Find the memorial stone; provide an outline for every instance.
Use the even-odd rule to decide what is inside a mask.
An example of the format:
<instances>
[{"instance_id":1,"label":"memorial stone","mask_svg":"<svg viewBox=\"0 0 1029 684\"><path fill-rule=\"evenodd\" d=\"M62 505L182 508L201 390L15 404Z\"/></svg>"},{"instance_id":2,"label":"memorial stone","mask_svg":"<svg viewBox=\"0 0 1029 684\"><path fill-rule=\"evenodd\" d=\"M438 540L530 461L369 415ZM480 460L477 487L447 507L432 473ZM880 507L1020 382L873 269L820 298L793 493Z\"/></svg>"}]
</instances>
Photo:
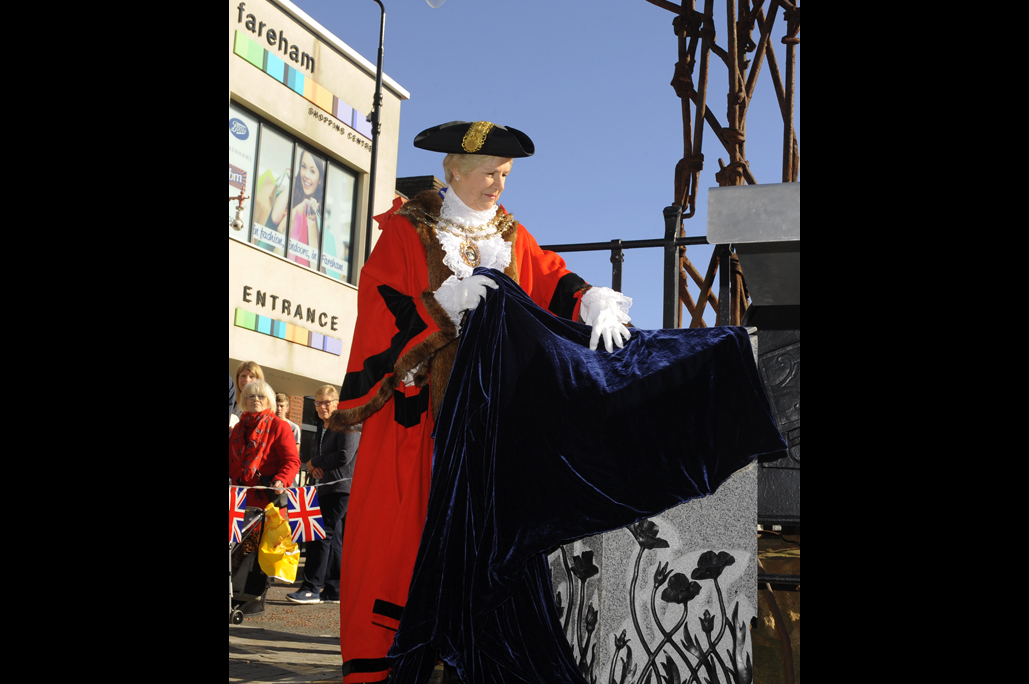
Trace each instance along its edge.
<instances>
[{"instance_id":1,"label":"memorial stone","mask_svg":"<svg viewBox=\"0 0 1029 684\"><path fill-rule=\"evenodd\" d=\"M751 620L757 615L757 463L738 471L709 496L693 500L628 527L575 541L552 552L548 559L561 623L586 681L625 684L659 680L653 670L668 682L712 681L751 684L753 659L750 635Z\"/></svg>"}]
</instances>

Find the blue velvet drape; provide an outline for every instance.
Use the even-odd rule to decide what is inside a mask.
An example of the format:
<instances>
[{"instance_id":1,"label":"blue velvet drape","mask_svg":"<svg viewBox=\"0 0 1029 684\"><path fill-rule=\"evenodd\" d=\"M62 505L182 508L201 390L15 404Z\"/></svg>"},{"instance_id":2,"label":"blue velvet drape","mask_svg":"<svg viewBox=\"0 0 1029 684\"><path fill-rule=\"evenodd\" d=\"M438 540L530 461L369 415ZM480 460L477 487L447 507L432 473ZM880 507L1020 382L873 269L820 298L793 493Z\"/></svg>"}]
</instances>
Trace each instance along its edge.
<instances>
[{"instance_id":1,"label":"blue velvet drape","mask_svg":"<svg viewBox=\"0 0 1029 684\"><path fill-rule=\"evenodd\" d=\"M559 544L626 525L714 491L723 480L759 455L785 449L764 394L745 329L727 327L689 330L634 330L625 348L612 353L588 350L590 327L556 317L535 305L518 285L498 271L479 268L476 273L490 276L500 285L467 317L453 371L438 419L428 515L406 605L390 656L397 684L424 684L430 675L438 653L456 668L465 684L583 683L557 616L545 554Z\"/></svg>"}]
</instances>

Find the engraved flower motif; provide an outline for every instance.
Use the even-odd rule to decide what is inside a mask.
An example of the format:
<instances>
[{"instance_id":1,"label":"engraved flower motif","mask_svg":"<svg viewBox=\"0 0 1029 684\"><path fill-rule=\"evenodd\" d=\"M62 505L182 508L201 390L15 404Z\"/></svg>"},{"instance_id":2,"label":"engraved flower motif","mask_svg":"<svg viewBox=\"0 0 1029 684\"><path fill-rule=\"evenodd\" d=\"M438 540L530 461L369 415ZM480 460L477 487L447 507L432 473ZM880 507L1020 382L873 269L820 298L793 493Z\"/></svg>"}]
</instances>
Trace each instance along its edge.
<instances>
[{"instance_id":1,"label":"engraved flower motif","mask_svg":"<svg viewBox=\"0 0 1029 684\"><path fill-rule=\"evenodd\" d=\"M725 567L735 564L735 558L730 554L724 551L715 554L715 551L708 551L701 555L697 563L697 567L691 574L692 579L717 579L721 574Z\"/></svg>"},{"instance_id":2,"label":"engraved flower motif","mask_svg":"<svg viewBox=\"0 0 1029 684\"><path fill-rule=\"evenodd\" d=\"M669 548L669 543L665 540L658 537L659 530L657 525L649 520L642 520L627 527L642 549L646 549L665 548Z\"/></svg>"},{"instance_id":3,"label":"engraved flower motif","mask_svg":"<svg viewBox=\"0 0 1029 684\"><path fill-rule=\"evenodd\" d=\"M627 630L623 629L620 635L615 637L615 642L616 650L619 650L623 648L627 645L628 641L626 637L626 631Z\"/></svg>"},{"instance_id":4,"label":"engraved flower motif","mask_svg":"<svg viewBox=\"0 0 1029 684\"><path fill-rule=\"evenodd\" d=\"M659 587L665 583L670 575L669 569L669 564L667 562L663 564L659 563L655 571L654 578L654 586Z\"/></svg>"},{"instance_id":5,"label":"engraved flower motif","mask_svg":"<svg viewBox=\"0 0 1029 684\"><path fill-rule=\"evenodd\" d=\"M709 610L705 609L704 614L700 618L702 628L705 633L709 634L713 631L714 627L714 615L711 614Z\"/></svg>"},{"instance_id":6,"label":"engraved flower motif","mask_svg":"<svg viewBox=\"0 0 1029 684\"><path fill-rule=\"evenodd\" d=\"M600 569L593 563L594 552L590 550L582 552L581 556L573 556L571 569L573 574L579 579L584 581L598 574Z\"/></svg>"},{"instance_id":7,"label":"engraved flower motif","mask_svg":"<svg viewBox=\"0 0 1029 684\"><path fill-rule=\"evenodd\" d=\"M670 578L667 586L662 593L661 599L669 603L684 604L689 602L699 594L701 590L700 585L696 582L692 582L682 573L675 573Z\"/></svg>"},{"instance_id":8,"label":"engraved flower motif","mask_svg":"<svg viewBox=\"0 0 1029 684\"><path fill-rule=\"evenodd\" d=\"M591 602L588 606L585 619L585 625L587 633L591 633L595 630L598 620L598 614Z\"/></svg>"}]
</instances>

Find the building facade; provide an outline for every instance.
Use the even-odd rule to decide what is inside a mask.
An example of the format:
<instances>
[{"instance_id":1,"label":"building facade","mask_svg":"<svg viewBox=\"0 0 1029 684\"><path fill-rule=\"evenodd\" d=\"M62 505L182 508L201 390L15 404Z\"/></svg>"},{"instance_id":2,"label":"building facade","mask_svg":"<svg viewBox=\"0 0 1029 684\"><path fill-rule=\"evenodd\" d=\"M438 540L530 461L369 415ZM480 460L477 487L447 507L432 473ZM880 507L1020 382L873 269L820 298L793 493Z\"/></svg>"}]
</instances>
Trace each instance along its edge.
<instances>
[{"instance_id":1,"label":"building facade","mask_svg":"<svg viewBox=\"0 0 1029 684\"><path fill-rule=\"evenodd\" d=\"M371 124L367 120L375 96L375 64L362 57L294 5L284 0L229 0L229 194L246 196L241 212L236 201L229 202L229 373L232 377L242 361L257 361L274 390L291 396L291 420L313 425L313 411L303 411L303 399L324 384L342 385L357 313L357 284L361 268L376 236L367 233L368 212L379 213L388 209L394 197L401 102L411 95L385 74L374 207L368 207L372 138Z\"/></svg>"}]
</instances>

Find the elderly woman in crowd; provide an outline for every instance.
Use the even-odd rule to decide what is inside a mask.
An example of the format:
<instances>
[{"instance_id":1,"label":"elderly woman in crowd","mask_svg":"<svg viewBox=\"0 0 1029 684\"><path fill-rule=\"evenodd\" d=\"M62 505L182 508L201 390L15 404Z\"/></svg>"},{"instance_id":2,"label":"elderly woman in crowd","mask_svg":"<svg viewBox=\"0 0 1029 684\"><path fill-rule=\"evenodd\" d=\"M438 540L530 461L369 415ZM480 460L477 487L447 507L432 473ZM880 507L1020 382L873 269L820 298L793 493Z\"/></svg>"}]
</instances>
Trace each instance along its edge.
<instances>
[{"instance_id":1,"label":"elderly woman in crowd","mask_svg":"<svg viewBox=\"0 0 1029 684\"><path fill-rule=\"evenodd\" d=\"M254 380L263 380L263 372L258 364L252 361L245 361L238 366L235 375L235 401L230 412L229 423L230 434L242 414L246 409L241 399L241 392L248 383Z\"/></svg>"},{"instance_id":2,"label":"elderly woman in crowd","mask_svg":"<svg viewBox=\"0 0 1029 684\"><path fill-rule=\"evenodd\" d=\"M541 249L534 238L498 202L515 158L532 156L535 147L527 135L515 129L480 121L446 123L420 133L413 142L416 147L448 154L442 162L449 187L442 193L426 191L377 218L383 232L361 274L357 325L338 409L328 424L335 430L363 421L363 455L356 468L343 547L341 631L344 683L384 681L389 669L385 658L404 608L427 511L435 421L453 365L464 312L477 306L487 289L498 287L490 277L472 274L478 266L499 270L519 284L536 304L556 315L592 325L591 350L603 339L607 352L629 339L627 310L632 301L608 288L593 288L567 268L559 255Z\"/></svg>"},{"instance_id":3,"label":"elderly woman in crowd","mask_svg":"<svg viewBox=\"0 0 1029 684\"><path fill-rule=\"evenodd\" d=\"M265 380L256 379L246 383L236 402L244 408L238 424L234 427L230 436L229 461L229 477L233 484L241 486L271 486L280 496L293 481L299 470L300 461L292 430L286 422L275 415L275 393ZM247 506L265 507L272 499L265 490L252 490L247 493Z\"/></svg>"}]
</instances>

